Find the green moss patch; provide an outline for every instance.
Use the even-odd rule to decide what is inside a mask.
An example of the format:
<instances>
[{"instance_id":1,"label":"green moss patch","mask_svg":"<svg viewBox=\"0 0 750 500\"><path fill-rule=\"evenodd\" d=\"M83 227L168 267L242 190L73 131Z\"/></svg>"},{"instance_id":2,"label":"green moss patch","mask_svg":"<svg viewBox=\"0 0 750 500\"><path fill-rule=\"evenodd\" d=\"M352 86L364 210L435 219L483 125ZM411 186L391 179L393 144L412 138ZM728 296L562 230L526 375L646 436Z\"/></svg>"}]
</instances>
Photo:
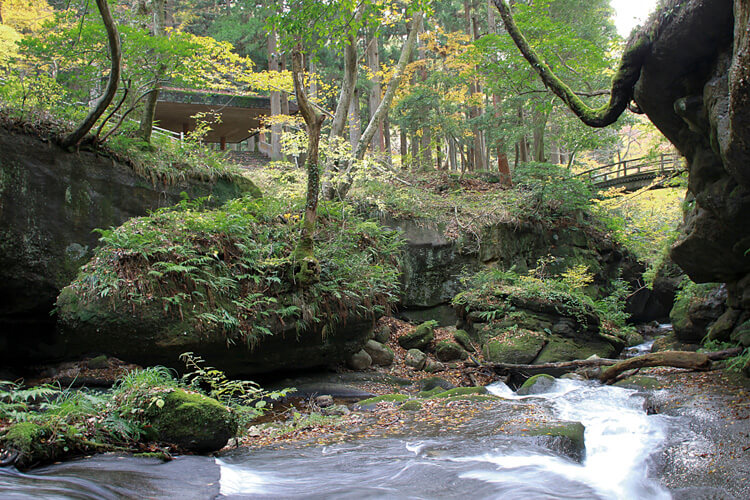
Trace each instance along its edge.
<instances>
[{"instance_id":1,"label":"green moss patch","mask_svg":"<svg viewBox=\"0 0 750 500\"><path fill-rule=\"evenodd\" d=\"M435 397L440 398L450 398L455 396L478 395L483 395L488 393L487 388L480 386L476 387L459 387L442 392L436 395Z\"/></svg>"},{"instance_id":2,"label":"green moss patch","mask_svg":"<svg viewBox=\"0 0 750 500\"><path fill-rule=\"evenodd\" d=\"M379 396L359 401L357 404L361 406L367 406L376 404L380 402L390 402L395 403L405 401L411 398L410 396L403 394L388 394Z\"/></svg>"}]
</instances>

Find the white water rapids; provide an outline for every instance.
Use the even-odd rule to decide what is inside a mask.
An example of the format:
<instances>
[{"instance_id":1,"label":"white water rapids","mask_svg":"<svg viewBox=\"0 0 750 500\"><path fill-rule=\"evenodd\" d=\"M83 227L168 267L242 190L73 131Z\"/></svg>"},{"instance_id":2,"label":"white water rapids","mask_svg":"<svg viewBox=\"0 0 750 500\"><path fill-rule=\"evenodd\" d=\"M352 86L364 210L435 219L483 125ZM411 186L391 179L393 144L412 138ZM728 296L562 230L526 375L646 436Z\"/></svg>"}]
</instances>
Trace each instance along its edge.
<instances>
[{"instance_id":1,"label":"white water rapids","mask_svg":"<svg viewBox=\"0 0 750 500\"><path fill-rule=\"evenodd\" d=\"M643 396L631 390L582 381L558 380L548 393L519 397L503 384L489 385L489 392L514 402L499 404L467 421L459 430L442 433L419 428L417 417L407 438L379 437L328 446L294 446L284 449L262 450L236 449L218 459L186 455L164 464L157 460L107 454L45 467L23 474L12 468L0 469L0 499L88 499L177 498L184 499L245 498L302 499L453 499L457 498L519 500L546 499L669 499L669 493L648 472L649 455L657 453L671 427L669 417L645 414ZM585 458L580 464L536 438L513 436L496 431L499 426L512 419L520 404L526 416L530 410L549 417L550 407L555 419L581 422L585 427Z\"/></svg>"},{"instance_id":2,"label":"white water rapids","mask_svg":"<svg viewBox=\"0 0 750 500\"><path fill-rule=\"evenodd\" d=\"M631 390L572 380L558 380L549 392L532 396L518 396L501 382L487 387L490 392L505 399L546 399L553 403L557 416L562 420L581 422L585 427L586 456L582 464L512 440L473 439L469 434L452 439L412 441L382 439L364 443L282 452L253 454L229 461L218 460L221 470L221 494L233 498L452 498L470 495L474 498L524 499L549 498L654 499L670 498L669 492L648 476L648 457L659 448L665 437L666 417L645 414L642 396Z\"/></svg>"}]
</instances>

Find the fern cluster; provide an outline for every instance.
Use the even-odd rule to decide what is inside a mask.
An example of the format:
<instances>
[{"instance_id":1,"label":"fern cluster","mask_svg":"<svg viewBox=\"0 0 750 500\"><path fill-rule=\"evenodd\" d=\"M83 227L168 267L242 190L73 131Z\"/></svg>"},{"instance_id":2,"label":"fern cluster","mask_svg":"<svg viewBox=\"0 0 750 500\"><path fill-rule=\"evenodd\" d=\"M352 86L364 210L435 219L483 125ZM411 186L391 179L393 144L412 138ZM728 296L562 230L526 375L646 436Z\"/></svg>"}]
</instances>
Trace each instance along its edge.
<instances>
[{"instance_id":1,"label":"fern cluster","mask_svg":"<svg viewBox=\"0 0 750 500\"><path fill-rule=\"evenodd\" d=\"M86 265L70 288L85 302L105 301L111 307L137 312L141 306L155 306L183 321L189 321L196 331L208 334L222 333L230 344L238 338L252 347L262 337L292 329L300 333L314 326L323 331L347 320L373 317L386 312L398 297L399 263L402 241L397 234L355 214L353 209L341 203L321 203L316 238L316 256L321 266L320 281L304 288L295 283L293 250L299 235L299 215L304 208L301 202L267 198L260 200L247 197L231 201L218 209L207 210L198 202L183 202L178 207L160 210L148 217L132 219L119 228L101 231L101 242L92 261Z\"/></svg>"}]
</instances>

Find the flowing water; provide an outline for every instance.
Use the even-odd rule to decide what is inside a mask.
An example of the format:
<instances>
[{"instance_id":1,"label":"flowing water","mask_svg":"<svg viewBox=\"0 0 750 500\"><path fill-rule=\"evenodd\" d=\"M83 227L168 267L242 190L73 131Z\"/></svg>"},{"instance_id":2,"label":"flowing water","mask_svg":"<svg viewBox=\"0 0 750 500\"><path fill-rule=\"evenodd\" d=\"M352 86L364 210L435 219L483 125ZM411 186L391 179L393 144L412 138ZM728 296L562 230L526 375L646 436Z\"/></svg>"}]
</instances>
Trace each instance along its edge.
<instances>
[{"instance_id":1,"label":"flowing water","mask_svg":"<svg viewBox=\"0 0 750 500\"><path fill-rule=\"evenodd\" d=\"M531 404L552 404L559 419L582 422L585 427L586 456L581 464L557 454L527 439L479 431L482 427L489 428L502 416L489 411L458 435L421 437L417 433L410 439L376 438L332 446L313 446L261 451L237 449L217 459L202 457L185 457L166 464L143 459L105 456L43 468L27 475L10 470L0 471L0 498L119 498L128 497L221 498L318 498L322 499L369 498L456 498L469 495L473 498L530 499L541 498L576 499L622 499L669 498L669 493L654 479L648 477L648 456L659 449L670 426L667 417L645 414L642 396L631 390L572 380L558 380L548 393L519 397L503 384L493 384L487 388L498 396Z\"/></svg>"}]
</instances>

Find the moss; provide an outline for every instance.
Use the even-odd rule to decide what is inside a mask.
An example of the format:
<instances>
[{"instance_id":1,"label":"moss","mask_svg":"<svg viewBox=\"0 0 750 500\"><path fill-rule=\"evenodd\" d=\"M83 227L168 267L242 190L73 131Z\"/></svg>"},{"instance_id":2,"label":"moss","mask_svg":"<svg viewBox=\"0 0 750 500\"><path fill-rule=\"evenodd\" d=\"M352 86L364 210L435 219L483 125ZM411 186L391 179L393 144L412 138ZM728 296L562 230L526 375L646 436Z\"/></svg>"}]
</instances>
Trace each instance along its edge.
<instances>
[{"instance_id":1,"label":"moss","mask_svg":"<svg viewBox=\"0 0 750 500\"><path fill-rule=\"evenodd\" d=\"M472 344L471 336L464 330L457 330L453 336L455 341L467 351L471 353L476 352Z\"/></svg>"},{"instance_id":2,"label":"moss","mask_svg":"<svg viewBox=\"0 0 750 500\"><path fill-rule=\"evenodd\" d=\"M541 435L561 436L569 438L576 442L583 443L584 439L585 429L584 425L579 422L572 422L570 423L542 426L529 430L527 434L536 436Z\"/></svg>"},{"instance_id":3,"label":"moss","mask_svg":"<svg viewBox=\"0 0 750 500\"><path fill-rule=\"evenodd\" d=\"M413 332L400 336L398 340L399 345L405 349L425 349L434 339L434 328L432 322L425 322L417 327Z\"/></svg>"},{"instance_id":4,"label":"moss","mask_svg":"<svg viewBox=\"0 0 750 500\"><path fill-rule=\"evenodd\" d=\"M411 400L403 403L400 408L403 411L409 411L411 412L416 411L420 411L422 408L422 403L416 400Z\"/></svg>"},{"instance_id":5,"label":"moss","mask_svg":"<svg viewBox=\"0 0 750 500\"><path fill-rule=\"evenodd\" d=\"M503 363L525 364L530 363L535 359L545 344L545 335L541 333L522 329L518 330L505 332L502 337L489 339L483 347L482 351L485 359L492 362Z\"/></svg>"},{"instance_id":6,"label":"moss","mask_svg":"<svg viewBox=\"0 0 750 500\"><path fill-rule=\"evenodd\" d=\"M611 343L604 340L586 340L584 343L554 335L548 337L548 342L533 363L538 364L568 361L587 358L594 355L604 358L610 358L614 356L616 352L615 348Z\"/></svg>"},{"instance_id":7,"label":"moss","mask_svg":"<svg viewBox=\"0 0 750 500\"><path fill-rule=\"evenodd\" d=\"M482 386L476 386L474 387L459 387L442 392L436 395L436 397L441 398L450 398L455 396L478 395L483 395L488 393L487 389Z\"/></svg>"},{"instance_id":8,"label":"moss","mask_svg":"<svg viewBox=\"0 0 750 500\"><path fill-rule=\"evenodd\" d=\"M216 400L199 394L186 392L180 388L167 393L162 393L152 398L144 413L145 418L159 434L160 440L175 444L187 450L199 452L208 452L221 449L236 432L237 428L237 423L234 417L226 407Z\"/></svg>"},{"instance_id":9,"label":"moss","mask_svg":"<svg viewBox=\"0 0 750 500\"><path fill-rule=\"evenodd\" d=\"M2 447L19 453L19 460L28 463L32 463L41 460L42 456L46 456L49 451L43 444L44 441L50 434L49 428L30 422L22 422L11 425L6 431L2 439Z\"/></svg>"},{"instance_id":10,"label":"moss","mask_svg":"<svg viewBox=\"0 0 750 500\"><path fill-rule=\"evenodd\" d=\"M359 401L357 404L361 406L365 406L372 405L376 404L380 402L401 402L410 399L409 395L394 393L396 394L389 394L378 396L371 398Z\"/></svg>"},{"instance_id":11,"label":"moss","mask_svg":"<svg viewBox=\"0 0 750 500\"><path fill-rule=\"evenodd\" d=\"M418 393L418 397L421 398L431 398L436 396L446 391L443 388L439 387L433 387L432 389L425 391L421 391Z\"/></svg>"},{"instance_id":12,"label":"moss","mask_svg":"<svg viewBox=\"0 0 750 500\"><path fill-rule=\"evenodd\" d=\"M468 356L467 352L458 344L450 341L440 341L435 348L435 356L441 361L465 360Z\"/></svg>"}]
</instances>

